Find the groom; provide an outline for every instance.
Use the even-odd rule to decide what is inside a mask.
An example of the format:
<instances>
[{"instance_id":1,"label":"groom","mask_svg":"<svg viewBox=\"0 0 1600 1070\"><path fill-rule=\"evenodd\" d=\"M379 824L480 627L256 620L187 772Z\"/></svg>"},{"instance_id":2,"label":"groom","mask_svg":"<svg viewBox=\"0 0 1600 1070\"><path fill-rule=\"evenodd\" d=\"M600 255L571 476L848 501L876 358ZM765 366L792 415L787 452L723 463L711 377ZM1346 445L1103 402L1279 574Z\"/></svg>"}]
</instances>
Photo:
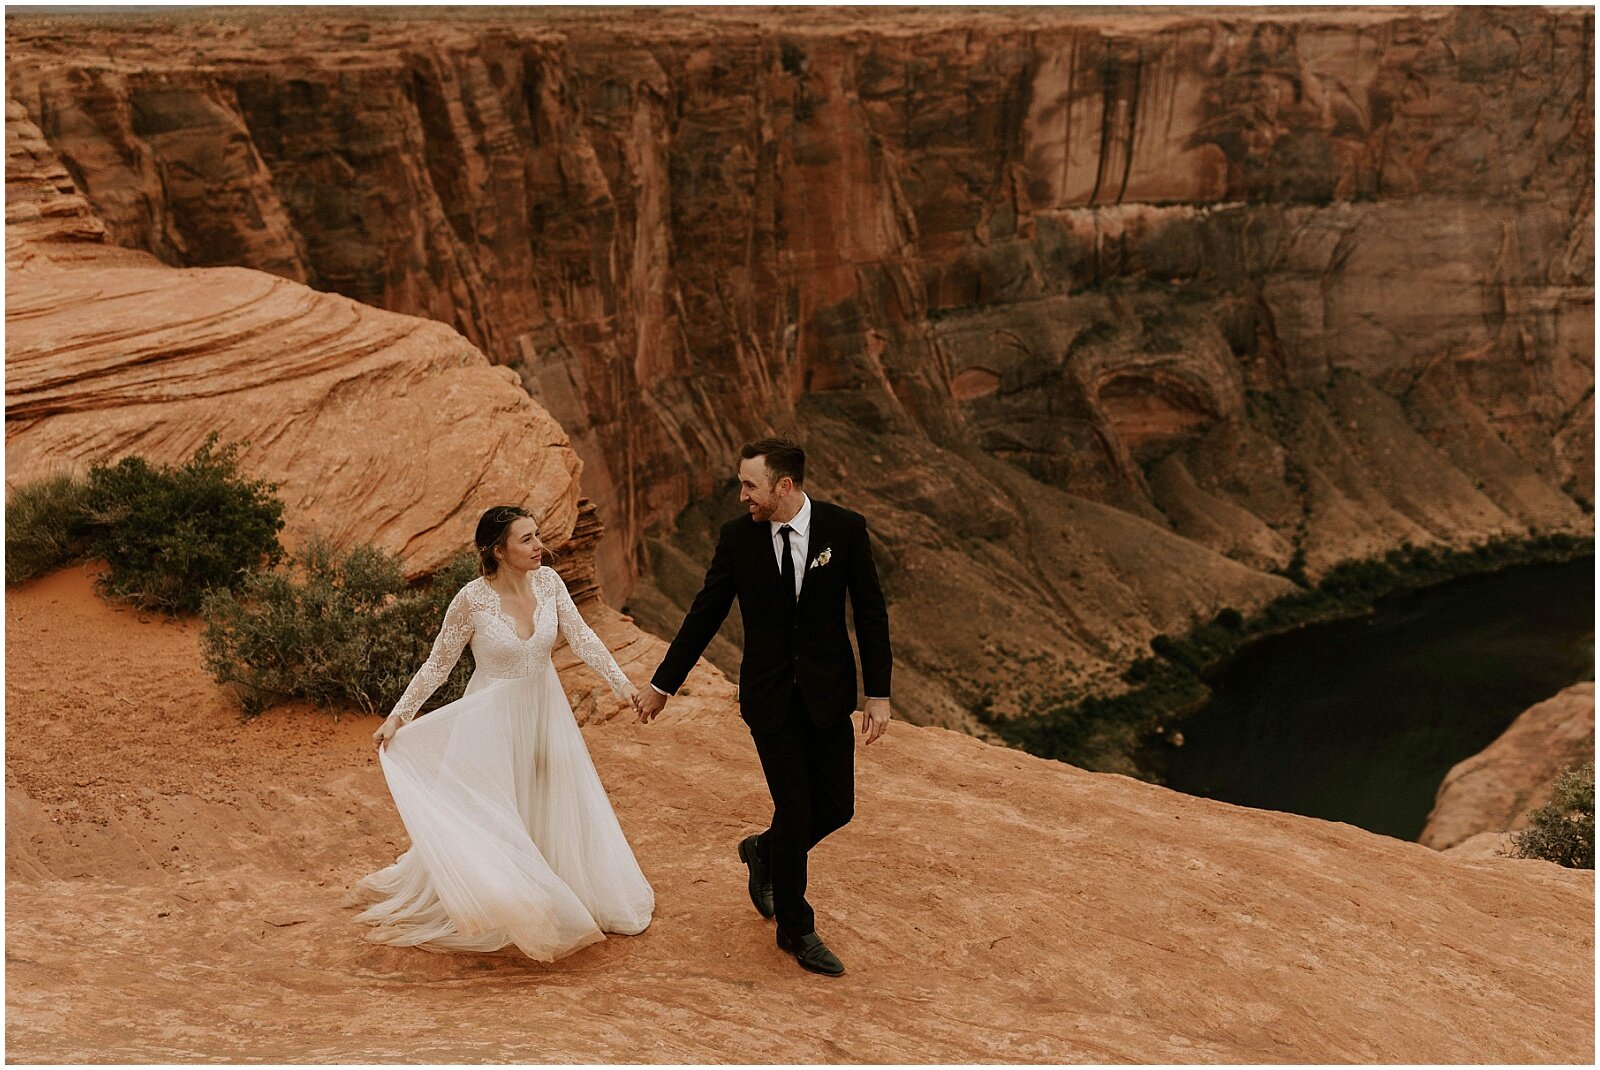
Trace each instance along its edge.
<instances>
[{"instance_id":1,"label":"groom","mask_svg":"<svg viewBox=\"0 0 1600 1070\"><path fill-rule=\"evenodd\" d=\"M867 698L861 728L868 745L882 736L890 718L891 654L886 606L873 561L865 518L840 506L810 499L804 491L805 453L799 445L785 438L766 438L744 445L739 457L740 500L749 513L724 525L704 582L650 685L639 697L640 721L650 722L680 686L738 598L746 641L740 672L740 709L753 737L774 804L772 827L739 843L738 853L749 869L749 892L760 914L777 918L776 943L809 971L840 975L844 966L816 934L814 912L806 900L807 854L816 843L851 820L854 804L854 742L851 715L856 703L856 664L846 629L845 598L849 593Z\"/></svg>"}]
</instances>

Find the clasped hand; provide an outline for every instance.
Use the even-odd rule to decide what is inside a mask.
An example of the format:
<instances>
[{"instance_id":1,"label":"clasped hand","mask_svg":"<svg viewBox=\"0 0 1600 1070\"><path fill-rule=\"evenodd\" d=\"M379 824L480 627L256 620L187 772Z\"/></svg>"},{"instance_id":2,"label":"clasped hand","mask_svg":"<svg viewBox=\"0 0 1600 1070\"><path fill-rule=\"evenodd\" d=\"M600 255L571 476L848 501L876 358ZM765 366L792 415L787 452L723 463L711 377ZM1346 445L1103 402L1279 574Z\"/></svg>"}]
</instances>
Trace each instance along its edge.
<instances>
[{"instance_id":1,"label":"clasped hand","mask_svg":"<svg viewBox=\"0 0 1600 1070\"><path fill-rule=\"evenodd\" d=\"M891 705L889 699L871 698L866 701L861 722L861 731L865 738L864 742L869 745L882 737L891 719ZM668 696L647 685L642 688L635 688L627 697L636 713L635 723L649 724L661 713L667 702Z\"/></svg>"},{"instance_id":2,"label":"clasped hand","mask_svg":"<svg viewBox=\"0 0 1600 1070\"><path fill-rule=\"evenodd\" d=\"M649 685L636 689L630 700L637 714L635 723L649 724L664 708L668 697Z\"/></svg>"}]
</instances>

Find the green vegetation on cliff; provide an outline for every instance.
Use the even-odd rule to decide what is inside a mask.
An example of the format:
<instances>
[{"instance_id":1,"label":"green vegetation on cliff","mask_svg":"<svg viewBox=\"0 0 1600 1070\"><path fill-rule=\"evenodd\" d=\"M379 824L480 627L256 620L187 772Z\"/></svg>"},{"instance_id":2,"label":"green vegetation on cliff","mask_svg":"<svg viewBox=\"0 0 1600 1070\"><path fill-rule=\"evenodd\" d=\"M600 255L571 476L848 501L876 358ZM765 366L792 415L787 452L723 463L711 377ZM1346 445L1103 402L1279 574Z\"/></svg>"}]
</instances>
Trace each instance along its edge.
<instances>
[{"instance_id":1,"label":"green vegetation on cliff","mask_svg":"<svg viewBox=\"0 0 1600 1070\"><path fill-rule=\"evenodd\" d=\"M1138 659L1123 672L1124 692L1048 703L1041 713L1017 717L998 717L980 706L976 716L1005 742L1039 756L1062 760L1086 769L1145 775L1133 762L1134 751L1152 735L1203 705L1211 695L1203 679L1250 641L1310 624L1366 614L1378 599L1399 589L1424 587L1471 574L1492 572L1522 564L1566 560L1593 553L1593 539L1556 533L1527 539L1497 539L1466 550L1439 550L1406 545L1378 559L1344 562L1331 570L1312 586L1302 576L1290 575L1304 586L1267 604L1249 616L1227 607L1181 636L1157 635L1151 642L1152 655Z\"/></svg>"},{"instance_id":2,"label":"green vegetation on cliff","mask_svg":"<svg viewBox=\"0 0 1600 1070\"><path fill-rule=\"evenodd\" d=\"M20 583L80 560L104 560L108 566L98 583L106 596L172 614L199 612L203 619L202 649L205 666L250 715L291 698L380 712L393 705L425 658L451 596L478 572L474 553L459 554L424 587L408 586L398 559L367 545L343 551L320 539L311 539L281 568L284 505L270 483L245 479L238 470L239 443L219 447L214 434L182 465L154 465L139 456L92 466L82 478L64 474L14 488L6 504L6 583ZM431 709L460 696L472 669L469 653L424 708Z\"/></svg>"},{"instance_id":3,"label":"green vegetation on cliff","mask_svg":"<svg viewBox=\"0 0 1600 1070\"><path fill-rule=\"evenodd\" d=\"M237 593L215 590L201 609L205 624L202 640L205 667L220 684L230 687L242 709L251 716L281 702L302 698L324 707L357 707L368 712L386 712L398 701L415 671L423 664L452 596L478 573L475 553L458 554L423 587L408 586L398 558L366 545L343 551L323 540L311 540L294 554L287 568L252 574ZM460 697L472 672L472 659L468 651L422 709L430 710Z\"/></svg>"},{"instance_id":4,"label":"green vegetation on cliff","mask_svg":"<svg viewBox=\"0 0 1600 1070\"><path fill-rule=\"evenodd\" d=\"M6 502L5 577L7 585L20 583L54 571L87 553L88 484L70 475L62 474L19 486L10 493Z\"/></svg>"},{"instance_id":5,"label":"green vegetation on cliff","mask_svg":"<svg viewBox=\"0 0 1600 1070\"><path fill-rule=\"evenodd\" d=\"M1541 859L1570 868L1595 869L1595 771L1593 761L1579 767L1568 769L1556 781L1551 802L1531 812L1529 828L1512 835L1512 853L1515 857Z\"/></svg>"},{"instance_id":6,"label":"green vegetation on cliff","mask_svg":"<svg viewBox=\"0 0 1600 1070\"><path fill-rule=\"evenodd\" d=\"M197 612L209 589L238 587L253 570L276 564L283 554L277 535L283 529L283 504L275 495L275 484L243 478L238 469L239 443L218 447L214 433L187 461L178 465L153 465L139 457L126 457L114 464L95 463L83 479L62 475L17 488L6 501L6 582L22 582L80 559L103 559L109 567L98 582L104 594L139 606L175 614Z\"/></svg>"}]
</instances>

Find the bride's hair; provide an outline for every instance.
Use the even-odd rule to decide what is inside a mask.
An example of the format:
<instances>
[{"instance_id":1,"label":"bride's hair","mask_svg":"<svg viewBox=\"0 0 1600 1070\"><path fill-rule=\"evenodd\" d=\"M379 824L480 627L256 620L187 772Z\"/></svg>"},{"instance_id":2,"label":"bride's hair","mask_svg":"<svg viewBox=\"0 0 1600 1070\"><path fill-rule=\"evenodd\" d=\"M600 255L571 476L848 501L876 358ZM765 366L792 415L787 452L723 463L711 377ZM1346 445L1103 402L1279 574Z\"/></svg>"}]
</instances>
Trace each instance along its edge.
<instances>
[{"instance_id":1,"label":"bride's hair","mask_svg":"<svg viewBox=\"0 0 1600 1070\"><path fill-rule=\"evenodd\" d=\"M500 562L495 555L495 548L504 546L512 524L516 519L523 518L534 519L531 513L519 506L502 505L490 508L483 513L477 526L474 540L475 548L480 556L480 572L486 576L493 576L498 570Z\"/></svg>"}]
</instances>

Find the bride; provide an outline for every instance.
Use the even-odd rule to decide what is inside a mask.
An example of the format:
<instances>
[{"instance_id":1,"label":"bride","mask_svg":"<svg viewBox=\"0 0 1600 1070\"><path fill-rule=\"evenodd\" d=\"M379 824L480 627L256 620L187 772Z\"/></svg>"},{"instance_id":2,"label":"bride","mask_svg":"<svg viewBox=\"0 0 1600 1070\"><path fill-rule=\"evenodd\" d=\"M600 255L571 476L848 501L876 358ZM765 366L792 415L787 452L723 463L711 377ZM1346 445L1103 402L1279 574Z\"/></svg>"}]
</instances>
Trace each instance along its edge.
<instances>
[{"instance_id":1,"label":"bride","mask_svg":"<svg viewBox=\"0 0 1600 1070\"><path fill-rule=\"evenodd\" d=\"M650 924L654 893L640 871L597 776L550 657L559 629L575 652L621 696L633 701L635 689L577 610L559 574L540 564L543 549L533 517L519 507L500 506L483 513L475 537L483 575L464 586L450 604L430 655L374 737L388 786L412 843L393 865L363 878L356 887L357 899L374 902L356 918L373 924L372 941L434 949L492 951L513 943L530 958L548 961L605 938L604 933L636 935ZM470 642L476 667L462 698L413 721L417 709L443 683Z\"/></svg>"}]
</instances>

